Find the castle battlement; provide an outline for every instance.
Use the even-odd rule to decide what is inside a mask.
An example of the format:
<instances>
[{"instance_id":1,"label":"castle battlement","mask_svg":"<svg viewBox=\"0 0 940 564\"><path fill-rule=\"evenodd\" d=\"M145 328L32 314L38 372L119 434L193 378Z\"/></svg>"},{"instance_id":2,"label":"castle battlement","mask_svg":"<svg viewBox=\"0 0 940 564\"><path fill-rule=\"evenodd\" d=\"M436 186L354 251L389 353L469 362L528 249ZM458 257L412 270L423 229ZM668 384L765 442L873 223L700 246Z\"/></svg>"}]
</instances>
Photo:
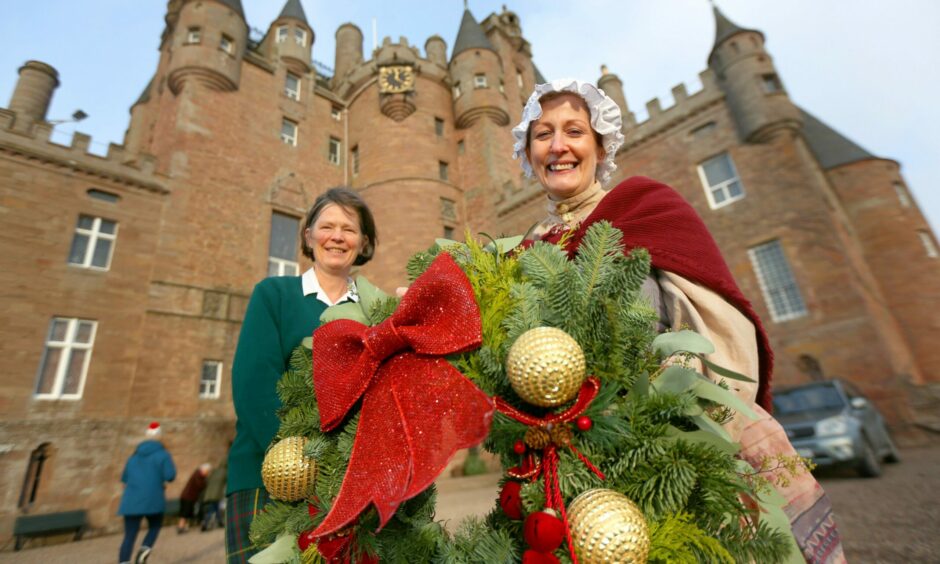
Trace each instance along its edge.
<instances>
[{"instance_id":1,"label":"castle battlement","mask_svg":"<svg viewBox=\"0 0 940 564\"><path fill-rule=\"evenodd\" d=\"M646 103L646 107L648 115L647 119L627 129L625 133L626 139L623 150L633 147L689 119L708 108L724 98L724 94L718 85L714 73L710 68L700 72L699 77L703 87L690 93L686 85L681 83L671 89L674 103L664 109L659 98L654 98Z\"/></svg>"},{"instance_id":2,"label":"castle battlement","mask_svg":"<svg viewBox=\"0 0 940 564\"><path fill-rule=\"evenodd\" d=\"M110 143L105 157L89 152L92 141L91 136L78 132L73 133L69 146L57 143L51 139L54 127L46 122L35 123L25 129L16 127L17 114L9 109L0 108L0 151L72 169L113 182L161 194L169 194L165 179L156 170L157 159L153 155L129 153L123 145Z\"/></svg>"}]
</instances>

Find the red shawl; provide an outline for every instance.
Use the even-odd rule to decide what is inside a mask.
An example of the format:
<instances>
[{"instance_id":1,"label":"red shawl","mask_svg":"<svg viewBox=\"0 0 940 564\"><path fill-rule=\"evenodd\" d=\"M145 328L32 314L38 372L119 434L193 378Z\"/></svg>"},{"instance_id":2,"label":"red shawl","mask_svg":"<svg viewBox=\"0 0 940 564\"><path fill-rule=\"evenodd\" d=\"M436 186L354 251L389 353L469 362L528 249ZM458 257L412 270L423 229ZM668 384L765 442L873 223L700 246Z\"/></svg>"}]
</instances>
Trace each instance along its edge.
<instances>
[{"instance_id":1,"label":"red shawl","mask_svg":"<svg viewBox=\"0 0 940 564\"><path fill-rule=\"evenodd\" d=\"M671 187L645 177L633 177L624 181L608 193L574 233L568 245L569 254L576 251L588 227L596 221L607 220L623 233L623 242L627 251L636 247L646 248L650 252L653 268L671 272L704 286L717 293L743 313L755 325L759 357L759 384L756 402L768 412L772 411L770 384L772 375L773 357L767 335L758 316L738 287L716 244L701 219L690 205ZM562 235L556 231L550 231L542 239L555 244Z\"/></svg>"}]
</instances>

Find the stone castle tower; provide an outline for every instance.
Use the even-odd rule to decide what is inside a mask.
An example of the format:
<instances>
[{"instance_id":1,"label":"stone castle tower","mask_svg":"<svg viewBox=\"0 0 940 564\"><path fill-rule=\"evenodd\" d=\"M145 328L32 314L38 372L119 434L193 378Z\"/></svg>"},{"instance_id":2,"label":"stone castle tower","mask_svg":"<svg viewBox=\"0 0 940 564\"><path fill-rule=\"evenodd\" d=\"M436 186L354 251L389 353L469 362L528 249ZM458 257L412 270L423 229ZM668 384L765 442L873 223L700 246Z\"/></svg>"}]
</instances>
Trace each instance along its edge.
<instances>
[{"instance_id":1,"label":"stone castle tower","mask_svg":"<svg viewBox=\"0 0 940 564\"><path fill-rule=\"evenodd\" d=\"M301 219L318 194L333 186L350 185L372 206L379 229L379 251L362 272L387 291L404 283L407 258L439 237L459 237L464 232L522 233L544 215L542 189L521 177L509 133L534 85L542 81L517 14L505 9L478 22L466 9L451 49L440 35L426 39L423 52L401 37L364 54L362 30L349 22L337 28L333 77L317 73L314 26L298 0L289 0L261 39L252 39L240 0L169 0L155 75L134 104L123 145L112 144L105 158L87 153L89 137L76 133L69 147L51 143L46 113L59 77L54 68L34 60L24 64L9 108L0 110L0 189L5 213L0 215L3 238L0 308L11 313L3 331L5 347L0 357L3 414L0 465L5 503L0 509L0 531L20 512L87 508L94 527L114 527L121 467L150 420L160 420L181 472L222 458L234 429L228 377L242 319L253 285L267 275L296 275L307 268L296 243ZM617 157L620 179L640 173L673 185L694 205L714 235L740 285L765 320L776 352L778 384L836 375L856 381L900 427L912 421L907 392L933 389L940 371L940 355L929 341L940 304L940 268L934 235L908 193L897 162L873 156L791 102L759 31L738 27L716 9L716 39L697 93L677 85L672 107L647 102L649 118L639 123L629 109L620 78L605 69L597 83L623 107L626 144ZM176 498L183 484L178 482L167 494Z\"/></svg>"}]
</instances>

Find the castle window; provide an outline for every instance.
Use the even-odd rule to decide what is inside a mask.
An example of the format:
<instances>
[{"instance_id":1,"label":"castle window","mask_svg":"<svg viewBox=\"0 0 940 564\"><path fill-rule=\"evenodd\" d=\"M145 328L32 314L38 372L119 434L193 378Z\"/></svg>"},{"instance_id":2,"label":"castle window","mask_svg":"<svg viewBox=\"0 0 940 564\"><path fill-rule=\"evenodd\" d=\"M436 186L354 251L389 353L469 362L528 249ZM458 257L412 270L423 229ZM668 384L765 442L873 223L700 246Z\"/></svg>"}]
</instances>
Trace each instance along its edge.
<instances>
[{"instance_id":1,"label":"castle window","mask_svg":"<svg viewBox=\"0 0 940 564\"><path fill-rule=\"evenodd\" d=\"M117 203L120 199L119 195L93 188L87 191L87 195L91 198L109 203Z\"/></svg>"},{"instance_id":2,"label":"castle window","mask_svg":"<svg viewBox=\"0 0 940 564\"><path fill-rule=\"evenodd\" d=\"M34 397L38 399L77 399L81 398L96 332L97 322L83 319L54 317L50 323L45 348L40 366Z\"/></svg>"},{"instance_id":3,"label":"castle window","mask_svg":"<svg viewBox=\"0 0 940 564\"><path fill-rule=\"evenodd\" d=\"M328 158L329 162L335 165L340 165L341 145L341 141L336 138L330 137L328 145Z\"/></svg>"},{"instance_id":4,"label":"castle window","mask_svg":"<svg viewBox=\"0 0 940 564\"><path fill-rule=\"evenodd\" d=\"M454 84L453 91L453 97L456 99L460 97L462 93L459 81Z\"/></svg>"},{"instance_id":5,"label":"castle window","mask_svg":"<svg viewBox=\"0 0 940 564\"><path fill-rule=\"evenodd\" d=\"M275 212L272 215L269 249L268 276L291 276L299 274L299 265L297 261L297 246L300 223L299 218Z\"/></svg>"},{"instance_id":6,"label":"castle window","mask_svg":"<svg viewBox=\"0 0 940 564\"><path fill-rule=\"evenodd\" d=\"M51 457L51 444L47 442L41 444L35 449L31 453L18 504L18 508L23 509L31 507L35 502L40 484L40 480L45 462Z\"/></svg>"},{"instance_id":7,"label":"castle window","mask_svg":"<svg viewBox=\"0 0 940 564\"><path fill-rule=\"evenodd\" d=\"M940 252L938 252L938 248L929 231L925 230L919 230L918 234L925 249L926 254L928 258L936 258L940 257Z\"/></svg>"},{"instance_id":8,"label":"castle window","mask_svg":"<svg viewBox=\"0 0 940 564\"><path fill-rule=\"evenodd\" d=\"M233 41L228 35L223 34L220 39L219 49L229 54L233 54L234 50L234 46Z\"/></svg>"},{"instance_id":9,"label":"castle window","mask_svg":"<svg viewBox=\"0 0 940 564\"><path fill-rule=\"evenodd\" d=\"M109 268L117 235L117 223L111 220L80 214L68 257L68 263L75 266L97 270L108 270Z\"/></svg>"},{"instance_id":10,"label":"castle window","mask_svg":"<svg viewBox=\"0 0 940 564\"><path fill-rule=\"evenodd\" d=\"M898 182L894 182L893 185L898 198L899 202L901 206L907 208L911 206L911 201L906 189L902 184Z\"/></svg>"},{"instance_id":11,"label":"castle window","mask_svg":"<svg viewBox=\"0 0 940 564\"><path fill-rule=\"evenodd\" d=\"M460 140L457 144L457 151L459 155L463 155L465 152L465 144L464 140Z\"/></svg>"},{"instance_id":12,"label":"castle window","mask_svg":"<svg viewBox=\"0 0 940 564\"><path fill-rule=\"evenodd\" d=\"M443 181L448 181L448 163L443 161L439 161L439 179Z\"/></svg>"},{"instance_id":13,"label":"castle window","mask_svg":"<svg viewBox=\"0 0 940 564\"><path fill-rule=\"evenodd\" d=\"M292 73L288 72L285 79L285 88L284 93L288 98L299 101L300 99L301 85L301 81L300 77Z\"/></svg>"},{"instance_id":14,"label":"castle window","mask_svg":"<svg viewBox=\"0 0 940 564\"><path fill-rule=\"evenodd\" d=\"M750 248L748 253L765 300L774 322L781 322L807 315L807 310L796 281L779 240L775 240Z\"/></svg>"},{"instance_id":15,"label":"castle window","mask_svg":"<svg viewBox=\"0 0 940 564\"><path fill-rule=\"evenodd\" d=\"M456 202L451 199L442 197L440 200L440 205L441 217L444 221L452 223L457 221L457 217Z\"/></svg>"},{"instance_id":16,"label":"castle window","mask_svg":"<svg viewBox=\"0 0 940 564\"><path fill-rule=\"evenodd\" d=\"M360 168L360 156L358 144L351 149L352 172L353 176L358 175Z\"/></svg>"},{"instance_id":17,"label":"castle window","mask_svg":"<svg viewBox=\"0 0 940 564\"><path fill-rule=\"evenodd\" d=\"M443 238L446 239L450 240L454 240L454 227L445 225L443 228Z\"/></svg>"},{"instance_id":18,"label":"castle window","mask_svg":"<svg viewBox=\"0 0 940 564\"><path fill-rule=\"evenodd\" d=\"M302 47L305 47L307 42L307 34L305 30L298 28L295 31L295 40L296 44Z\"/></svg>"},{"instance_id":19,"label":"castle window","mask_svg":"<svg viewBox=\"0 0 940 564\"><path fill-rule=\"evenodd\" d=\"M744 190L730 155L726 152L706 160L698 166L698 172L706 192L710 207L716 209L727 205L744 197Z\"/></svg>"},{"instance_id":20,"label":"castle window","mask_svg":"<svg viewBox=\"0 0 940 564\"><path fill-rule=\"evenodd\" d=\"M740 49L737 43L737 42L732 41L730 44L731 50L736 54L740 52Z\"/></svg>"},{"instance_id":21,"label":"castle window","mask_svg":"<svg viewBox=\"0 0 940 564\"><path fill-rule=\"evenodd\" d=\"M220 394L223 362L215 360L204 360L202 364L202 368L199 387L199 399L217 399Z\"/></svg>"},{"instance_id":22,"label":"castle window","mask_svg":"<svg viewBox=\"0 0 940 564\"><path fill-rule=\"evenodd\" d=\"M337 106L332 106L331 109L331 118L336 121L340 121L341 120L342 112L341 108Z\"/></svg>"},{"instance_id":23,"label":"castle window","mask_svg":"<svg viewBox=\"0 0 940 564\"><path fill-rule=\"evenodd\" d=\"M186 40L185 44L199 44L201 41L201 27L190 27L187 31Z\"/></svg>"},{"instance_id":24,"label":"castle window","mask_svg":"<svg viewBox=\"0 0 940 564\"><path fill-rule=\"evenodd\" d=\"M474 88L478 89L487 88L488 86L487 79L485 74L476 74L474 77Z\"/></svg>"},{"instance_id":25,"label":"castle window","mask_svg":"<svg viewBox=\"0 0 940 564\"><path fill-rule=\"evenodd\" d=\"M282 122L281 139L284 143L293 146L297 146L298 130L298 124L285 118Z\"/></svg>"},{"instance_id":26,"label":"castle window","mask_svg":"<svg viewBox=\"0 0 940 564\"><path fill-rule=\"evenodd\" d=\"M442 137L444 134L444 126L445 124L443 119L435 117L434 120L435 132L438 137Z\"/></svg>"},{"instance_id":27,"label":"castle window","mask_svg":"<svg viewBox=\"0 0 940 564\"><path fill-rule=\"evenodd\" d=\"M288 26L278 26L276 34L276 43L283 43L287 41L289 30Z\"/></svg>"},{"instance_id":28,"label":"castle window","mask_svg":"<svg viewBox=\"0 0 940 564\"><path fill-rule=\"evenodd\" d=\"M763 74L761 78L764 91L769 94L782 92L783 90L782 84L777 74L773 73Z\"/></svg>"},{"instance_id":29,"label":"castle window","mask_svg":"<svg viewBox=\"0 0 940 564\"><path fill-rule=\"evenodd\" d=\"M505 87L503 79L499 79L499 86L498 88L500 93L504 93L505 91Z\"/></svg>"},{"instance_id":30,"label":"castle window","mask_svg":"<svg viewBox=\"0 0 940 564\"><path fill-rule=\"evenodd\" d=\"M520 90L524 90L524 83L523 74L521 70L520 69L516 69L516 73L517 85Z\"/></svg>"}]
</instances>

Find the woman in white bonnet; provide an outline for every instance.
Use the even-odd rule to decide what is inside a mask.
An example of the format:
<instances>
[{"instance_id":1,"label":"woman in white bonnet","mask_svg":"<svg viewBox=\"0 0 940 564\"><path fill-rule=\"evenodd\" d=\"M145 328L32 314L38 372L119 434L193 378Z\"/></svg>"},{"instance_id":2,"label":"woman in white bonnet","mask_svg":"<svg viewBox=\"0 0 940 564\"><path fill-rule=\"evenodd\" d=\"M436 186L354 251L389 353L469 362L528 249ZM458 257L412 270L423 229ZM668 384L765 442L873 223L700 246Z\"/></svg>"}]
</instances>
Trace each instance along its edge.
<instances>
[{"instance_id":1,"label":"woman in white bonnet","mask_svg":"<svg viewBox=\"0 0 940 564\"><path fill-rule=\"evenodd\" d=\"M525 106L522 120L513 130L515 155L527 175L536 178L546 192L548 216L532 231L532 237L555 243L566 237L568 252L574 255L589 225L605 219L622 231L625 250L641 246L650 252L653 268L643 290L659 313L661 328L689 327L712 341L717 351L708 357L714 363L755 378L756 384L737 382L736 394L751 404L760 417L754 422L737 416L725 425L732 438L742 444L741 456L756 465L766 456L797 455L780 425L768 413L771 409L770 385L773 359L767 336L756 313L737 286L715 242L694 209L672 188L646 177L631 177L607 192L603 187L616 169L614 158L623 141L620 107L598 87L580 80L564 79L538 85ZM809 471L790 478L788 487L777 486L789 502L785 508L795 537L807 562L843 562L844 556L828 499ZM707 376L714 377L706 367L700 367Z\"/></svg>"}]
</instances>

